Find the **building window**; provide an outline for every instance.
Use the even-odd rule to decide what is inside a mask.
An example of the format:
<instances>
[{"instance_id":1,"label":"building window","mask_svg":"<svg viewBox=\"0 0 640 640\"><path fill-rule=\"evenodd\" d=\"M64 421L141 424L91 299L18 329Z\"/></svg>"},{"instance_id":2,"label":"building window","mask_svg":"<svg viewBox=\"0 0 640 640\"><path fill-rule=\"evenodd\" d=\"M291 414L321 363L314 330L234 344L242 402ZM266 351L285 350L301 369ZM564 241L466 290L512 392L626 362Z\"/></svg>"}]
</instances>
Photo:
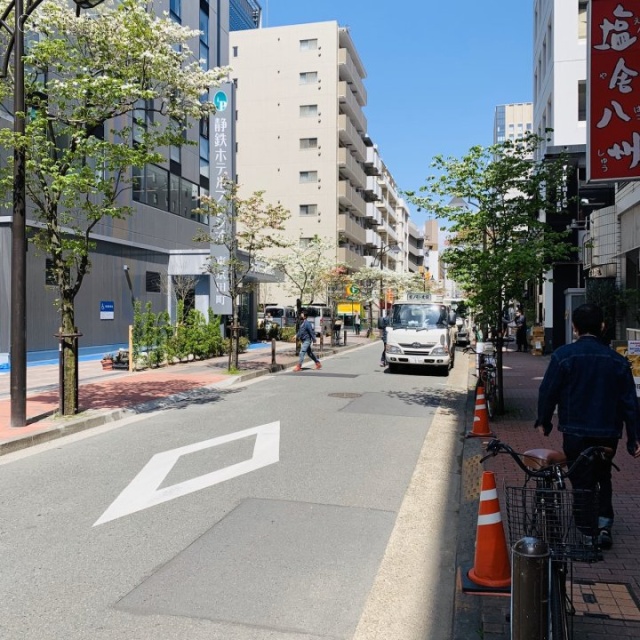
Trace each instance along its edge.
<instances>
[{"instance_id":1,"label":"building window","mask_svg":"<svg viewBox=\"0 0 640 640\"><path fill-rule=\"evenodd\" d=\"M209 17L207 13L200 8L200 20L199 24L200 32L199 48L200 60L205 61L201 64L204 70L208 70L210 66L209 41Z\"/></svg>"},{"instance_id":2,"label":"building window","mask_svg":"<svg viewBox=\"0 0 640 640\"><path fill-rule=\"evenodd\" d=\"M161 273L157 272L146 271L146 293L161 293Z\"/></svg>"},{"instance_id":3,"label":"building window","mask_svg":"<svg viewBox=\"0 0 640 640\"><path fill-rule=\"evenodd\" d=\"M586 87L586 81L578 81L578 121L582 122L586 122L587 116L587 110Z\"/></svg>"},{"instance_id":4,"label":"building window","mask_svg":"<svg viewBox=\"0 0 640 640\"><path fill-rule=\"evenodd\" d=\"M299 206L299 214L302 216L312 216L317 215L317 204L303 204Z\"/></svg>"},{"instance_id":5,"label":"building window","mask_svg":"<svg viewBox=\"0 0 640 640\"><path fill-rule=\"evenodd\" d=\"M200 201L200 193L205 194L206 190L191 182L155 165L146 165L143 170L133 167L132 172L132 194L133 200L192 220L204 224L208 224L208 216L196 212Z\"/></svg>"},{"instance_id":6,"label":"building window","mask_svg":"<svg viewBox=\"0 0 640 640\"><path fill-rule=\"evenodd\" d=\"M314 149L318 147L318 138L300 138L300 149Z\"/></svg>"},{"instance_id":7,"label":"building window","mask_svg":"<svg viewBox=\"0 0 640 640\"><path fill-rule=\"evenodd\" d=\"M318 114L318 104L313 104L311 105L300 105L300 117L312 117Z\"/></svg>"},{"instance_id":8,"label":"building window","mask_svg":"<svg viewBox=\"0 0 640 640\"><path fill-rule=\"evenodd\" d=\"M168 181L168 172L154 165L148 165L145 167L146 173L145 179L146 195L146 200L147 204L168 212L168 192L169 188Z\"/></svg>"},{"instance_id":9,"label":"building window","mask_svg":"<svg viewBox=\"0 0 640 640\"><path fill-rule=\"evenodd\" d=\"M233 46L232 51L233 51L232 55L234 56L232 57L238 57L238 46Z\"/></svg>"},{"instance_id":10,"label":"building window","mask_svg":"<svg viewBox=\"0 0 640 640\"><path fill-rule=\"evenodd\" d=\"M170 0L170 17L177 22L181 23L181 0Z\"/></svg>"},{"instance_id":11,"label":"building window","mask_svg":"<svg viewBox=\"0 0 640 640\"><path fill-rule=\"evenodd\" d=\"M588 0L579 0L578 5L578 39L587 39L588 23Z\"/></svg>"},{"instance_id":12,"label":"building window","mask_svg":"<svg viewBox=\"0 0 640 640\"><path fill-rule=\"evenodd\" d=\"M316 50L318 47L318 40L314 38L315 39L304 39L300 40L300 50Z\"/></svg>"},{"instance_id":13,"label":"building window","mask_svg":"<svg viewBox=\"0 0 640 640\"><path fill-rule=\"evenodd\" d=\"M133 200L139 202L167 211L169 210L169 175L167 171L155 165L147 165L142 169L133 167L132 171L133 185Z\"/></svg>"},{"instance_id":14,"label":"building window","mask_svg":"<svg viewBox=\"0 0 640 640\"><path fill-rule=\"evenodd\" d=\"M312 72L301 72L299 75L299 84L313 84L317 83L318 79L318 73L314 71Z\"/></svg>"},{"instance_id":15,"label":"building window","mask_svg":"<svg viewBox=\"0 0 640 640\"><path fill-rule=\"evenodd\" d=\"M143 142L145 133L148 131L149 126L153 124L153 100L138 100L133 111L133 141L139 143Z\"/></svg>"},{"instance_id":16,"label":"building window","mask_svg":"<svg viewBox=\"0 0 640 640\"><path fill-rule=\"evenodd\" d=\"M299 171L299 183L310 183L318 181L318 171Z\"/></svg>"}]
</instances>

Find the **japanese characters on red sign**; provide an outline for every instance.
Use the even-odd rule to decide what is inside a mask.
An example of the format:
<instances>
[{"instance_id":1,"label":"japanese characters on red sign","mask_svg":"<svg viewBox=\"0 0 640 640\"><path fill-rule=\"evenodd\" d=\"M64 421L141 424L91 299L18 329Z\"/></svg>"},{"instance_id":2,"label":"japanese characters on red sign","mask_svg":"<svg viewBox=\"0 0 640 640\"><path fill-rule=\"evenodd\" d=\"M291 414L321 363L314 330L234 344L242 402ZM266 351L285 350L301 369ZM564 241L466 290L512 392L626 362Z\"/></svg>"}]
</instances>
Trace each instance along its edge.
<instances>
[{"instance_id":1,"label":"japanese characters on red sign","mask_svg":"<svg viewBox=\"0 0 640 640\"><path fill-rule=\"evenodd\" d=\"M589 63L588 173L588 181L611 181L640 179L640 0L591 0L589 51L588 55Z\"/></svg>"}]
</instances>

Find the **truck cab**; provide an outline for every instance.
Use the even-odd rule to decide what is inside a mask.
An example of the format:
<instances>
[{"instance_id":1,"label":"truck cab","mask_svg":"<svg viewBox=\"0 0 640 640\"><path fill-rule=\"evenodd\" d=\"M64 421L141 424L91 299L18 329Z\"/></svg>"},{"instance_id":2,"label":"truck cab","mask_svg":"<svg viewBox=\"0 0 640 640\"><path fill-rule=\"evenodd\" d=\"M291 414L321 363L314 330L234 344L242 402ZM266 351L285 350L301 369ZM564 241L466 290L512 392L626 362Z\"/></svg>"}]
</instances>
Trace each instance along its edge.
<instances>
[{"instance_id":1,"label":"truck cab","mask_svg":"<svg viewBox=\"0 0 640 640\"><path fill-rule=\"evenodd\" d=\"M400 366L425 367L434 368L447 375L450 369L454 366L456 333L456 313L441 299L426 293L408 293L406 300L394 302L386 324L386 358L390 372L396 372Z\"/></svg>"}]
</instances>

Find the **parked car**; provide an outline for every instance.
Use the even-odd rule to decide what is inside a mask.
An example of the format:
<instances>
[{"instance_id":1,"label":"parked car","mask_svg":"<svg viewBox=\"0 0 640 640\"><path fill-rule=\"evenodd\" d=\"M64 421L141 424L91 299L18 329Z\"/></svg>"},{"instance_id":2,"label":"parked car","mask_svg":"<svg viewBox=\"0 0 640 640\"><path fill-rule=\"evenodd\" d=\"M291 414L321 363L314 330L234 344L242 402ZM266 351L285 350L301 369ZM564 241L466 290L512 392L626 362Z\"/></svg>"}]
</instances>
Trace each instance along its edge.
<instances>
[{"instance_id":1,"label":"parked car","mask_svg":"<svg viewBox=\"0 0 640 640\"><path fill-rule=\"evenodd\" d=\"M456 339L456 344L462 346L466 346L470 344L470 333L465 321L460 317L456 319L457 332Z\"/></svg>"}]
</instances>

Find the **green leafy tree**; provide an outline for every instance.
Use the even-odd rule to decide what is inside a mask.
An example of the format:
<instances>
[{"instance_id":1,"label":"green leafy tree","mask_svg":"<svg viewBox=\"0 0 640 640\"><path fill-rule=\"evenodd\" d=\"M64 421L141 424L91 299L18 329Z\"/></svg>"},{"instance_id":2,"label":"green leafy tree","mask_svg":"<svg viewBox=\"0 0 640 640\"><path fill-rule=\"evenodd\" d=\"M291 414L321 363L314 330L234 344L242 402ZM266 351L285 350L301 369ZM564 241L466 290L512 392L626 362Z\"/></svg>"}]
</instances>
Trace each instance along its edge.
<instances>
[{"instance_id":1,"label":"green leafy tree","mask_svg":"<svg viewBox=\"0 0 640 640\"><path fill-rule=\"evenodd\" d=\"M287 246L280 234L290 213L280 205L274 206L264 201L264 191L258 191L245 198L240 197L238 185L228 179L225 184L224 194L221 200L210 197L203 197L199 211L209 216L211 221L211 233L200 233L195 240L227 248L226 255L221 257L213 257L207 262L206 271L214 276L215 286L221 294L230 298L232 311L232 329L230 341L228 368L237 370L239 366L238 354L240 349L238 303L239 296L252 287L251 274L258 266L265 262L264 251L269 248Z\"/></svg>"},{"instance_id":2,"label":"green leafy tree","mask_svg":"<svg viewBox=\"0 0 640 640\"><path fill-rule=\"evenodd\" d=\"M0 145L9 151L9 160L0 173L0 192L7 201L13 188L11 150L20 146L26 154L26 188L37 224L32 240L50 258L58 292L61 335L75 334L75 299L91 266L92 232L103 218L123 218L131 212L123 196L131 184L130 169L164 161L161 150L184 143L184 130L188 123L195 124L216 110L206 95L227 73L225 69L203 70L188 45L198 32L181 26L165 15L159 17L149 10L147 0L123 0L106 2L89 15L76 16L66 2L44 2L25 24L27 43L25 90L28 107L24 136L18 136L8 128L0 129ZM63 368L66 414L78 412L74 391L77 387L76 350L67 347ZM0 101L13 95L12 78L0 85Z\"/></svg>"},{"instance_id":3,"label":"green leafy tree","mask_svg":"<svg viewBox=\"0 0 640 640\"><path fill-rule=\"evenodd\" d=\"M427 183L417 192L407 192L409 200L423 209L434 212L437 217L448 221L449 245L441 256L452 278L465 290L468 302L492 328L498 342L499 412L504 410L502 390L502 321L504 305L521 294L526 282L539 281L554 262L568 257L571 249L565 232L557 232L544 222L541 212L561 212L566 206L562 199L562 187L566 182L566 163L561 158L555 161L533 160L542 139L534 135L528 135L521 140L505 142L487 147L474 146L462 158L435 156L432 165L436 174L427 177Z\"/></svg>"}]
</instances>

